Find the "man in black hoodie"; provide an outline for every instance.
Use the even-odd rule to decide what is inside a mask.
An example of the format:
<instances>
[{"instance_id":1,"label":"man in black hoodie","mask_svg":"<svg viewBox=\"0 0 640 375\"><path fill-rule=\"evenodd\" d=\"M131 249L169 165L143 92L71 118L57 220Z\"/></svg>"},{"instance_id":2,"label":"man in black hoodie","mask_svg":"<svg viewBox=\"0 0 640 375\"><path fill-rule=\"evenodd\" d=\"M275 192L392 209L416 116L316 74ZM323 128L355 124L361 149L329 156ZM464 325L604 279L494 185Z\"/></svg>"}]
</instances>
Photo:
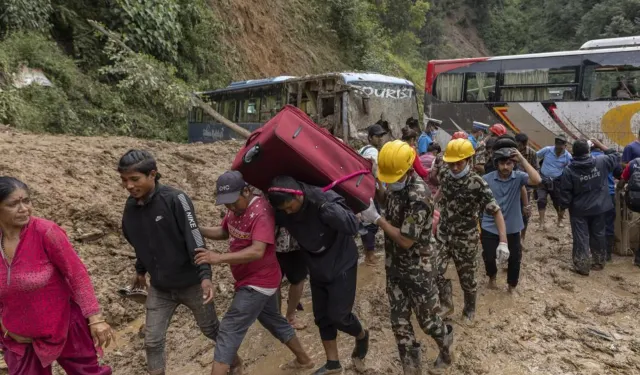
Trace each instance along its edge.
<instances>
[{"instance_id":1,"label":"man in black hoodie","mask_svg":"<svg viewBox=\"0 0 640 375\"><path fill-rule=\"evenodd\" d=\"M287 229L292 237L297 241L304 255L309 271L314 315L327 357L327 363L313 374L316 375L342 373L342 367L338 357L337 334L339 330L356 338L352 358L357 366L361 365L368 351L369 333L362 326L358 319L352 312L356 291L358 252L354 237L358 234L359 222L354 213L346 205L343 197L332 191L323 192L320 188L302 183L288 176L274 178L268 191L269 201L276 210L276 224Z\"/></svg>"},{"instance_id":2,"label":"man in black hoodie","mask_svg":"<svg viewBox=\"0 0 640 375\"><path fill-rule=\"evenodd\" d=\"M573 238L573 259L575 271L580 274L588 276L591 269L596 270L603 270L605 263L605 215L612 207L612 202L609 196L608 179L609 174L620 164L620 154L613 149L609 149L596 139L589 142L604 151L604 155L593 157L590 153L590 145L588 140L578 140L573 143L573 160L564 170L560 182L560 208L569 209L571 226Z\"/></svg>"}]
</instances>

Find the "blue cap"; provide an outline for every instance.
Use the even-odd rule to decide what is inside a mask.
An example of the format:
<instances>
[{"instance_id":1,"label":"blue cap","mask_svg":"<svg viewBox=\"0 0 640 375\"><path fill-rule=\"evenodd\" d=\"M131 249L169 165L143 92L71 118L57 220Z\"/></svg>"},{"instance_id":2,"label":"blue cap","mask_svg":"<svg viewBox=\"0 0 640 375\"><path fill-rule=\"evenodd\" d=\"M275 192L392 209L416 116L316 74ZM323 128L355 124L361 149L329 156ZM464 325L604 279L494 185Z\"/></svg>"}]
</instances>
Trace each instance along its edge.
<instances>
[{"instance_id":1,"label":"blue cap","mask_svg":"<svg viewBox=\"0 0 640 375\"><path fill-rule=\"evenodd\" d=\"M487 132L490 126L481 122L475 121L473 121L473 130L481 130L485 132Z\"/></svg>"}]
</instances>

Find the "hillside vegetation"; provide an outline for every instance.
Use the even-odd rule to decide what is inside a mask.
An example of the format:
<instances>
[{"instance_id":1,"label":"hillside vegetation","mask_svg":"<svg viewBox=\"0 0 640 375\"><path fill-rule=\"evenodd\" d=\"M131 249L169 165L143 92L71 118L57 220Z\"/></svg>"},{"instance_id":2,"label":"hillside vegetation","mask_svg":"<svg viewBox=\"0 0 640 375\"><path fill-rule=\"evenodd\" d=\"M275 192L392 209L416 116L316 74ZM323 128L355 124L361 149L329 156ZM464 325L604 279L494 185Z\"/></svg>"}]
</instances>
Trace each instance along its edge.
<instances>
[{"instance_id":1,"label":"hillside vegetation","mask_svg":"<svg viewBox=\"0 0 640 375\"><path fill-rule=\"evenodd\" d=\"M5 0L0 3L0 123L37 132L66 133L78 135L119 135L180 141L186 140L186 114L189 104L187 92L224 87L232 80L256 78L285 74L300 75L340 70L366 70L399 76L412 80L422 92L426 60L488 54L529 52L574 47L586 39L601 36L629 35L638 32L637 18L640 0L543 0L325 0L273 0L264 2L245 0ZM24 67L42 70L52 83L52 87L33 85L18 89L13 85L16 75ZM94 20L126 44L126 49L91 25Z\"/></svg>"}]
</instances>

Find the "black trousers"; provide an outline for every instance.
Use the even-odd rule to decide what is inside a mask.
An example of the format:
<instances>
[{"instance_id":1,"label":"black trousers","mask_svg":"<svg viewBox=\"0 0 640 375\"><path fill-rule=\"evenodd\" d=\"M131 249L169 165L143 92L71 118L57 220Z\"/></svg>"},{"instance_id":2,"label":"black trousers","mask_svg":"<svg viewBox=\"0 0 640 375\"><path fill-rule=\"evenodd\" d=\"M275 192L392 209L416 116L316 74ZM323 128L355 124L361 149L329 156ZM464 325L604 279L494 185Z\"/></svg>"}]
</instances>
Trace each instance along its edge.
<instances>
[{"instance_id":1,"label":"black trousers","mask_svg":"<svg viewBox=\"0 0 640 375\"><path fill-rule=\"evenodd\" d=\"M315 281L312 274L310 280L310 286L312 295L313 311L315 319L315 323L319 328L321 339L324 341L336 340L338 330L350 335L356 337L361 333L363 329L359 320L352 311L356 293L357 273L357 265L336 277L329 283Z\"/></svg>"},{"instance_id":2,"label":"black trousers","mask_svg":"<svg viewBox=\"0 0 640 375\"><path fill-rule=\"evenodd\" d=\"M522 254L521 249L521 237L520 232L508 234L507 237L510 256L508 260L508 265L507 282L509 286L516 287L519 280ZM483 249L483 253L482 253L487 276L494 277L497 275L496 252L498 246L500 242L499 236L483 229L481 235L481 241Z\"/></svg>"},{"instance_id":3,"label":"black trousers","mask_svg":"<svg viewBox=\"0 0 640 375\"><path fill-rule=\"evenodd\" d=\"M605 266L605 214L591 216L577 216L571 215L570 218L573 240L573 249L572 254L574 266L579 273L585 274L589 274L592 264Z\"/></svg>"}]
</instances>

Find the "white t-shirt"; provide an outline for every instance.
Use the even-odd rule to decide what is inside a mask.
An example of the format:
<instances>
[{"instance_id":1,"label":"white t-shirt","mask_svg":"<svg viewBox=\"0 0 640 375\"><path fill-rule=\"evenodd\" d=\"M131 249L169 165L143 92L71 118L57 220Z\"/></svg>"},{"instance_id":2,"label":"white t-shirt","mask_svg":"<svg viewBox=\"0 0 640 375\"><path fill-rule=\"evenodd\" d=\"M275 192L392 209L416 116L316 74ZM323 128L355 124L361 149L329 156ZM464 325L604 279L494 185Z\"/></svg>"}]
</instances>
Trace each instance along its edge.
<instances>
[{"instance_id":1,"label":"white t-shirt","mask_svg":"<svg viewBox=\"0 0 640 375\"><path fill-rule=\"evenodd\" d=\"M360 155L367 159L371 160L373 163L373 168L372 172L375 178L376 177L377 179L377 163L379 152L377 148L371 145L366 145L368 146L365 146L359 150Z\"/></svg>"}]
</instances>

